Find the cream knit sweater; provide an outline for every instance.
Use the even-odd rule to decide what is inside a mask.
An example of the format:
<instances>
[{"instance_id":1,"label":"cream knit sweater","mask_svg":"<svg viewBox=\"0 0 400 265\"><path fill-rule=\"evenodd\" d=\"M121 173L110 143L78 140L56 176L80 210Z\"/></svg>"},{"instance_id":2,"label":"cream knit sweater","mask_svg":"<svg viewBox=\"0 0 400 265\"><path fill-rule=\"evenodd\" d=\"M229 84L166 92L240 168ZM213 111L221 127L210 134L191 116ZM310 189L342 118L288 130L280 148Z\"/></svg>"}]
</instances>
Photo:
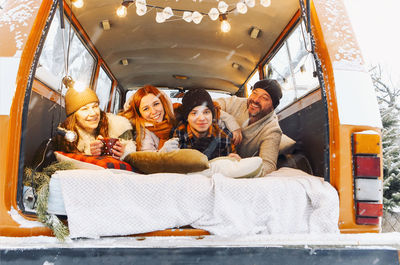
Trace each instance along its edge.
<instances>
[{"instance_id":1,"label":"cream knit sweater","mask_svg":"<svg viewBox=\"0 0 400 265\"><path fill-rule=\"evenodd\" d=\"M234 96L226 98L220 98L216 100L220 105L222 110L223 110L235 117L242 131L243 139L241 143L237 148L238 154L243 158L255 156L260 156L263 160L263 175L264 175L276 170L276 165L282 133L278 121L277 117L274 111L264 117L251 125L248 125L249 119L249 114L247 108L247 99Z\"/></svg>"},{"instance_id":2,"label":"cream knit sweater","mask_svg":"<svg viewBox=\"0 0 400 265\"><path fill-rule=\"evenodd\" d=\"M132 126L128 119L124 117L108 113L107 112L108 124L108 129L109 137L114 138L118 138L122 135L127 131L132 130ZM81 152L87 155L91 155L90 148L90 143L96 140L95 136L84 131L78 127L79 141L77 145L77 149ZM136 151L136 142L132 139L119 139L124 146L125 146L124 154L120 158L122 161L124 157L130 153Z\"/></svg>"}]
</instances>

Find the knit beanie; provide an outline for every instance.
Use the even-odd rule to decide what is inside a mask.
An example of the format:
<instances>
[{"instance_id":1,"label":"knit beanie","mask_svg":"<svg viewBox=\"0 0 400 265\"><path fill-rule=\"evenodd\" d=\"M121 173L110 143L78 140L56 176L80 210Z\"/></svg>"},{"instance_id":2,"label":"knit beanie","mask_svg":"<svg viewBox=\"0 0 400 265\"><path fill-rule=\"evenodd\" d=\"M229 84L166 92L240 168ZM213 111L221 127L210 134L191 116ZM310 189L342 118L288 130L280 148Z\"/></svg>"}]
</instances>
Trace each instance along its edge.
<instances>
[{"instance_id":1,"label":"knit beanie","mask_svg":"<svg viewBox=\"0 0 400 265\"><path fill-rule=\"evenodd\" d=\"M184 119L187 120L187 118L191 110L196 107L201 105L203 106L207 106L211 111L214 119L215 115L215 111L214 106L212 99L210 95L205 89L200 88L198 89L190 90L183 96L182 103L182 114Z\"/></svg>"},{"instance_id":2,"label":"knit beanie","mask_svg":"<svg viewBox=\"0 0 400 265\"><path fill-rule=\"evenodd\" d=\"M282 92L280 84L275 80L273 79L266 79L258 81L254 84L253 89L260 88L264 90L270 95L273 105L274 109L278 106L282 97Z\"/></svg>"},{"instance_id":3,"label":"knit beanie","mask_svg":"<svg viewBox=\"0 0 400 265\"><path fill-rule=\"evenodd\" d=\"M90 103L95 102L99 102L99 100L96 94L92 89L88 88L87 88L80 92L76 90L73 88L69 88L66 93L65 98L65 107L66 115L69 116L75 112L82 107Z\"/></svg>"}]
</instances>

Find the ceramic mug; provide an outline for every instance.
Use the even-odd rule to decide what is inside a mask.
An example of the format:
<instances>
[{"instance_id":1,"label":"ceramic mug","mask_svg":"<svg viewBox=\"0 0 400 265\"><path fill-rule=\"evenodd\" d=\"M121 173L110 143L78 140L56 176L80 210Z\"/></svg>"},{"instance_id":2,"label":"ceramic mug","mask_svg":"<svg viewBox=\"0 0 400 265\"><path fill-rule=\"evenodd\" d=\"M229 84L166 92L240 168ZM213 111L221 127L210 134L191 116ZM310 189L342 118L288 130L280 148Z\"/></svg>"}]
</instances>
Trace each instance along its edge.
<instances>
[{"instance_id":1,"label":"ceramic mug","mask_svg":"<svg viewBox=\"0 0 400 265\"><path fill-rule=\"evenodd\" d=\"M115 144L118 140L117 138L104 138L99 140L103 143L103 147L101 149L101 155L110 156L114 155L113 154L112 149Z\"/></svg>"}]
</instances>

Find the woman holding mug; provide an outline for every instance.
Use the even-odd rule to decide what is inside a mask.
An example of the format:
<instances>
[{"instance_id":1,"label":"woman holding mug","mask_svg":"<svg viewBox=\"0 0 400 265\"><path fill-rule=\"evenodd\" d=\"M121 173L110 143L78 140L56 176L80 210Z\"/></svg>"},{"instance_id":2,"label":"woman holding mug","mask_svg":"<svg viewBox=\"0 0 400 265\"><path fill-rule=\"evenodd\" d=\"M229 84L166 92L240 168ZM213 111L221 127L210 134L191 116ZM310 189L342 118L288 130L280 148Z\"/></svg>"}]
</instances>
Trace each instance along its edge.
<instances>
[{"instance_id":1,"label":"woman holding mug","mask_svg":"<svg viewBox=\"0 0 400 265\"><path fill-rule=\"evenodd\" d=\"M55 150L71 153L82 153L88 155L102 155L102 149L104 152L104 141L101 139L112 138L118 138L112 148L110 154L114 157L121 160L128 154L136 151L136 146L133 138L132 127L129 121L123 117L101 111L99 107L99 100L95 92L88 88L80 92L70 87L65 96L65 109L67 117L60 127L69 131L75 132L77 136L75 141L69 142L63 137L59 135L56 140L56 146Z\"/></svg>"}]
</instances>

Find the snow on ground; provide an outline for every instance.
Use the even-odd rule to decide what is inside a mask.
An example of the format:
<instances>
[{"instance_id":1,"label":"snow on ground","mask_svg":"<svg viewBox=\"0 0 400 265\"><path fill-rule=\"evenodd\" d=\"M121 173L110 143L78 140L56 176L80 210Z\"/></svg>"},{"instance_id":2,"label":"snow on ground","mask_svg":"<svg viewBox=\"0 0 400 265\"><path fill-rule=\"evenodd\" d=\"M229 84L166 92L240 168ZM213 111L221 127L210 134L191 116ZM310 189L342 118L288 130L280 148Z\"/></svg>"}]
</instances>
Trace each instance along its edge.
<instances>
[{"instance_id":1,"label":"snow on ground","mask_svg":"<svg viewBox=\"0 0 400 265\"><path fill-rule=\"evenodd\" d=\"M26 219L22 216L21 216L17 210L12 207L11 206L11 210L7 213L9 213L13 220L19 224L21 228L25 228L40 227L44 227L44 224L40 223L42 222L35 221L31 221Z\"/></svg>"},{"instance_id":2,"label":"snow on ground","mask_svg":"<svg viewBox=\"0 0 400 265\"><path fill-rule=\"evenodd\" d=\"M312 247L330 248L334 246L337 247L349 247L379 249L383 248L388 249L393 248L400 249L400 233L397 232L393 233L388 233L374 234L370 233L360 234L318 234L262 235L243 237L219 237L215 236L195 237L110 237L98 239L85 239L73 240L69 239L64 242L59 242L55 237L46 237L42 236L36 237L0 237L0 249L32 249L55 248L167 248L190 247L276 247L295 246L307 248Z\"/></svg>"}]
</instances>

